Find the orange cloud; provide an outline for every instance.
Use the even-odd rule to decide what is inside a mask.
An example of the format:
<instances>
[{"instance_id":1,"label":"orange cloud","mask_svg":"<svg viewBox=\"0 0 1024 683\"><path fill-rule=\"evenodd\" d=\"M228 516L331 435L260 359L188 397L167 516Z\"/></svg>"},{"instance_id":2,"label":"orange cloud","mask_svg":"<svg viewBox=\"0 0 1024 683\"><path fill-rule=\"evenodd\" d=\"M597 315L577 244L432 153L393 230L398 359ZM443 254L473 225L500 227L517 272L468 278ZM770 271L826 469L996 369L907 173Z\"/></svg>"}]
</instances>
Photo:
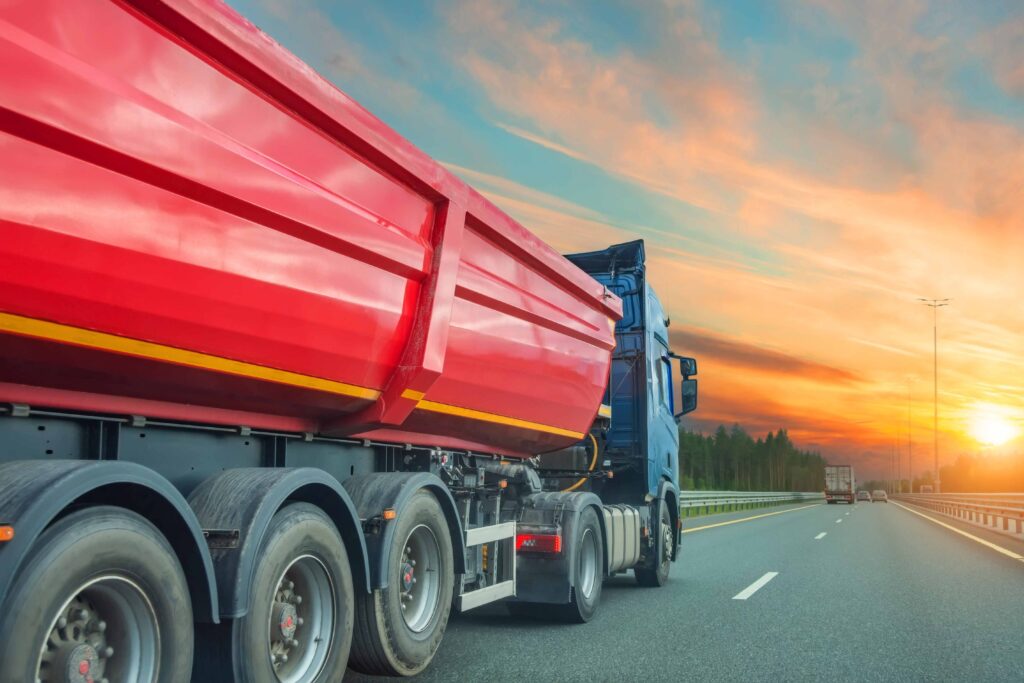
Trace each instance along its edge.
<instances>
[{"instance_id":1,"label":"orange cloud","mask_svg":"<svg viewBox=\"0 0 1024 683\"><path fill-rule=\"evenodd\" d=\"M647 5L658 27L647 53L598 51L571 35L565 26L503 3L480 0L461 4L446 15L459 63L483 92L505 131L652 191L706 210L718 252L651 233L643 225L611 226L594 217L562 219L555 205L533 206L527 196L493 198L555 245L585 248L632 234L647 236L651 277L674 319L695 332L675 333L674 339L704 358L700 421L739 421L757 428L791 427L794 434L870 461L886 463L905 402L905 375L917 375L912 425L918 434L930 434L930 407L925 402L924 378L931 378L931 313L915 305L916 296L955 296L954 307L942 313L944 454L971 447L959 424L980 391L998 394L1003 404L1024 410L1024 381L1016 360L1024 350L1024 315L1012 293L1024 290L1024 201L1024 134L1020 127L950 100L945 85L961 54L957 44L918 30L924 4L808 2L834 18L861 51L853 68L859 80L848 86L827 85L822 68L808 68L808 90L817 110L787 110L781 119L761 100L751 77L721 53L709 20L695 3ZM985 52L1002 87L1016 94L1022 72L1017 24L995 31ZM877 129L870 120L851 130L846 103L877 87L887 128ZM816 165L792 161L770 136L784 126L791 137L806 132L821 154ZM910 140L912 153L901 156L885 145L898 133ZM753 262L744 249L753 242L768 256Z\"/></svg>"}]
</instances>

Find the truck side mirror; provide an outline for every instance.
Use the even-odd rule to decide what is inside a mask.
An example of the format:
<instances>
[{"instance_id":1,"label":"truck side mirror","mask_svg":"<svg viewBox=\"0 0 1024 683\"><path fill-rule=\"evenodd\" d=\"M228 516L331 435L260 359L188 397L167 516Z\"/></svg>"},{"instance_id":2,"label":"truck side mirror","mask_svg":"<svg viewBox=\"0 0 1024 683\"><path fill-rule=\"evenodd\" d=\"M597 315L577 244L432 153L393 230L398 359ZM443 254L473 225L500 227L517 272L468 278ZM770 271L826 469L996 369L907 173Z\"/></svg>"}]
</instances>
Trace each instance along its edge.
<instances>
[{"instance_id":1,"label":"truck side mirror","mask_svg":"<svg viewBox=\"0 0 1024 683\"><path fill-rule=\"evenodd\" d=\"M684 379L681 383L681 412L676 415L677 418L693 411L697 408L698 387L696 379Z\"/></svg>"},{"instance_id":2,"label":"truck side mirror","mask_svg":"<svg viewBox=\"0 0 1024 683\"><path fill-rule=\"evenodd\" d=\"M670 353L671 358L676 358L679 362L680 372L681 376L685 379L698 373L697 366L697 361L693 358L680 356L674 353Z\"/></svg>"}]
</instances>

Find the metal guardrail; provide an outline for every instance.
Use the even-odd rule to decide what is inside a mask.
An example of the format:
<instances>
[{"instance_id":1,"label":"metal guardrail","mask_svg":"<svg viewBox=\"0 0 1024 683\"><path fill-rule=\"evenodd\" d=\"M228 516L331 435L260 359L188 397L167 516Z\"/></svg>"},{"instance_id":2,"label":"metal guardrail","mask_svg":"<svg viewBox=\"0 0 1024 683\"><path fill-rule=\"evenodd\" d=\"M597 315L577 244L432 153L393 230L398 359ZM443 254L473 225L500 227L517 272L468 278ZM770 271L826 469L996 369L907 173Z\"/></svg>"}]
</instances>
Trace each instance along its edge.
<instances>
[{"instance_id":1,"label":"metal guardrail","mask_svg":"<svg viewBox=\"0 0 1024 683\"><path fill-rule=\"evenodd\" d=\"M899 494L892 496L896 500L915 505L970 524L1008 535L1024 541L1024 494L1018 493L969 494L961 493L939 494Z\"/></svg>"},{"instance_id":2,"label":"metal guardrail","mask_svg":"<svg viewBox=\"0 0 1024 683\"><path fill-rule=\"evenodd\" d=\"M813 500L823 500L824 494L820 492L747 492L725 491L681 491L680 496L680 507L685 515L698 512L702 509L722 508L724 510L756 506Z\"/></svg>"}]
</instances>

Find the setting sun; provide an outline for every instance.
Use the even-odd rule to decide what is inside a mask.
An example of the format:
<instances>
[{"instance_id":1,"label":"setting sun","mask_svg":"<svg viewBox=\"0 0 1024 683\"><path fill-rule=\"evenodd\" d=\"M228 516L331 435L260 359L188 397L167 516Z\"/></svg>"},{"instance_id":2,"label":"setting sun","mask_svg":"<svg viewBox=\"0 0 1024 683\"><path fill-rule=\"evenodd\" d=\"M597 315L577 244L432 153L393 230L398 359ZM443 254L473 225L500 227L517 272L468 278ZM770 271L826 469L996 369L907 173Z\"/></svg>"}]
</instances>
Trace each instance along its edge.
<instances>
[{"instance_id":1,"label":"setting sun","mask_svg":"<svg viewBox=\"0 0 1024 683\"><path fill-rule=\"evenodd\" d=\"M991 406L985 406L978 409L970 423L969 432L972 437L982 444L996 446L1001 445L1017 436L1018 430L1002 412L1004 412Z\"/></svg>"}]
</instances>

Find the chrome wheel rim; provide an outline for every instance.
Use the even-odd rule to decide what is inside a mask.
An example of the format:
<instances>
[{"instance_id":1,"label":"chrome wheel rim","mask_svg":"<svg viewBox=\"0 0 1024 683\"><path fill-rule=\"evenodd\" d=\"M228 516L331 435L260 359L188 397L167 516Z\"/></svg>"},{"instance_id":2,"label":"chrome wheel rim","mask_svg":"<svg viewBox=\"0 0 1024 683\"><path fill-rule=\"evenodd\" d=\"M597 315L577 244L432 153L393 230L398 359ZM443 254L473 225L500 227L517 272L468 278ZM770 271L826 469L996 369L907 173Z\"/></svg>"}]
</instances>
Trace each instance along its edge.
<instances>
[{"instance_id":1,"label":"chrome wheel rim","mask_svg":"<svg viewBox=\"0 0 1024 683\"><path fill-rule=\"evenodd\" d=\"M594 589L596 583L597 569L597 548L595 535L592 529L587 527L581 540L579 549L580 555L580 570L579 587L583 595L589 599Z\"/></svg>"},{"instance_id":2,"label":"chrome wheel rim","mask_svg":"<svg viewBox=\"0 0 1024 683\"><path fill-rule=\"evenodd\" d=\"M106 681L110 683L132 683L158 680L160 654L160 634L158 621L151 602L141 587L129 578L114 574L107 574L91 579L76 589L57 613L41 646L36 675L36 683L86 683Z\"/></svg>"},{"instance_id":3,"label":"chrome wheel rim","mask_svg":"<svg viewBox=\"0 0 1024 683\"><path fill-rule=\"evenodd\" d=\"M661 567L666 569L671 561L673 539L671 524L662 520L660 525L662 533L662 552Z\"/></svg>"},{"instance_id":4,"label":"chrome wheel rim","mask_svg":"<svg viewBox=\"0 0 1024 683\"><path fill-rule=\"evenodd\" d=\"M437 611L440 593L440 567L441 559L440 546L432 530L424 525L419 525L411 531L404 544L403 551L398 568L398 585L400 589L400 600L402 615L406 625L412 631L418 633L424 631L432 621Z\"/></svg>"},{"instance_id":5,"label":"chrome wheel rim","mask_svg":"<svg viewBox=\"0 0 1024 683\"><path fill-rule=\"evenodd\" d=\"M269 621L269 654L275 675L280 683L300 683L314 680L325 666L335 634L336 620L334 587L325 565L313 555L303 555L293 560L279 578L273 599Z\"/></svg>"}]
</instances>

